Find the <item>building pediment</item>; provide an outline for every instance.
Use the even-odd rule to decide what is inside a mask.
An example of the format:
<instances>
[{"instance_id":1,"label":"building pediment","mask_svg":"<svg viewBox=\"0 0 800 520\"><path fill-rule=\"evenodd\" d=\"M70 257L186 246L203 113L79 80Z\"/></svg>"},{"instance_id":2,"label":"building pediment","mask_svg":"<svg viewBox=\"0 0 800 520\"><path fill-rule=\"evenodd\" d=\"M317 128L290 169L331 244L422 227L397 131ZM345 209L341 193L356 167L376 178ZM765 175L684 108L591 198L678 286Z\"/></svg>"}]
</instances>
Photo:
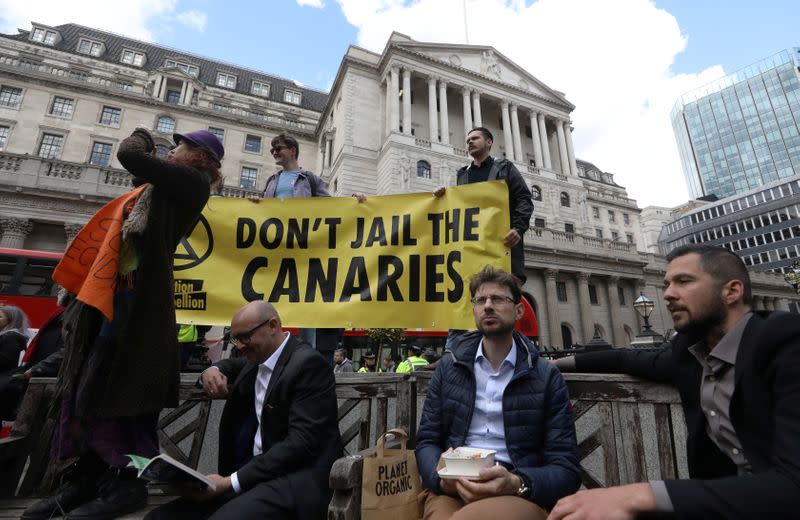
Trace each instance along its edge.
<instances>
[{"instance_id":1,"label":"building pediment","mask_svg":"<svg viewBox=\"0 0 800 520\"><path fill-rule=\"evenodd\" d=\"M448 65L455 68L464 69L493 81L507 85L556 104L574 107L563 94L552 89L518 65L490 46L454 45L435 44L402 40L394 40L394 47L408 51Z\"/></svg>"}]
</instances>

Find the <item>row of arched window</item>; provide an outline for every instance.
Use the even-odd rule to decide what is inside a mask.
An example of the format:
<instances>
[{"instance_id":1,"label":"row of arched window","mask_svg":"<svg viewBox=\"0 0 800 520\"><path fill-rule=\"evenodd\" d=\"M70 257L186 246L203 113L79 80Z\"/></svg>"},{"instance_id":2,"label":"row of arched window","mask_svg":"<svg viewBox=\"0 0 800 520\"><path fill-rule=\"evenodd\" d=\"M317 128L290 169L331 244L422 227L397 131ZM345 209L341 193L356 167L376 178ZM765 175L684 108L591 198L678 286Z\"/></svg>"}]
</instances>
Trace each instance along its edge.
<instances>
[{"instance_id":1,"label":"row of arched window","mask_svg":"<svg viewBox=\"0 0 800 520\"><path fill-rule=\"evenodd\" d=\"M541 188L537 185L533 184L535 185L531 185L532 199L535 201L542 201L542 195ZM560 197L560 205L563 207L570 207L571 203L569 194L565 192L561 192Z\"/></svg>"}]
</instances>

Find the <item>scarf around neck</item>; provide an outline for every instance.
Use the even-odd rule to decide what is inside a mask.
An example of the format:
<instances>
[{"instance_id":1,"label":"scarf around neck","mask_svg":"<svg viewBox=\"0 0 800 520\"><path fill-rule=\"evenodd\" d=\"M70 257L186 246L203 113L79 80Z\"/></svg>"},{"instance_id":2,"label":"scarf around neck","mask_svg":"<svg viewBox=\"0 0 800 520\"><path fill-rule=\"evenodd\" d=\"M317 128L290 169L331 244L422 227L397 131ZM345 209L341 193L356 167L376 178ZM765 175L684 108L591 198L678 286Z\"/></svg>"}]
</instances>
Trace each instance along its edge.
<instances>
[{"instance_id":1,"label":"scarf around neck","mask_svg":"<svg viewBox=\"0 0 800 520\"><path fill-rule=\"evenodd\" d=\"M97 212L73 239L53 273L53 280L70 292L76 295L76 299L100 311L109 321L113 321L113 303L117 280L122 266L124 275L137 265L135 258L131 260L130 256L135 249L134 241L145 232L152 199L152 184L145 184L109 202Z\"/></svg>"}]
</instances>

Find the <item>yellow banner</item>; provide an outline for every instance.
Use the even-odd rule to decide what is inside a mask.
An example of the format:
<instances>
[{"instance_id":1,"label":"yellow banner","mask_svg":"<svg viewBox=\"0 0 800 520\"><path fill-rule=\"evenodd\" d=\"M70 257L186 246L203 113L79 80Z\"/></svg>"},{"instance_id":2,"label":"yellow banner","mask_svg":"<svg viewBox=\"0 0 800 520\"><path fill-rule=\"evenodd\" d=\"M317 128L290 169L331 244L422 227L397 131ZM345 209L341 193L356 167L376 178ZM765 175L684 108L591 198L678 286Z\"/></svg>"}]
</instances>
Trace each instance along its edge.
<instances>
[{"instance_id":1,"label":"yellow banner","mask_svg":"<svg viewBox=\"0 0 800 520\"><path fill-rule=\"evenodd\" d=\"M285 326L303 327L424 328L435 329L474 328L468 285L470 276L489 264L510 270L510 251L501 242L509 227L508 194L505 181L495 181L448 188L444 196L438 198L426 193L369 197L363 204L352 198L264 199L257 203L242 199L211 198L196 227L177 249L174 266L176 308L179 322L215 325L228 325L234 313L249 301L266 299L276 305Z\"/></svg>"}]
</instances>

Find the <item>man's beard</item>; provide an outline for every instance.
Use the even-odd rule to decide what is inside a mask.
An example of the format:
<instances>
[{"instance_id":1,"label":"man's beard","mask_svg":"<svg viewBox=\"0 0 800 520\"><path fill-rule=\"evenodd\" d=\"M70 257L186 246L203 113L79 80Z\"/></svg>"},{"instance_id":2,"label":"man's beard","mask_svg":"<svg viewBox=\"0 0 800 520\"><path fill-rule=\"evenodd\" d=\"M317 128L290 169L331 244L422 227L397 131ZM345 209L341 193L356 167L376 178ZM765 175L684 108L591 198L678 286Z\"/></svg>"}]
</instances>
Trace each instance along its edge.
<instances>
[{"instance_id":1,"label":"man's beard","mask_svg":"<svg viewBox=\"0 0 800 520\"><path fill-rule=\"evenodd\" d=\"M680 327L676 325L674 329L678 332L683 333L692 338L701 338L709 335L709 333L721 328L726 318L726 310L721 298L715 298L705 312L701 315L695 317L690 315L688 321Z\"/></svg>"},{"instance_id":2,"label":"man's beard","mask_svg":"<svg viewBox=\"0 0 800 520\"><path fill-rule=\"evenodd\" d=\"M512 332L514 328L514 323L509 324L498 322L498 324L492 327L487 327L482 324L482 321L479 321L477 325L477 330L481 332L485 337L500 337L505 336Z\"/></svg>"}]
</instances>

